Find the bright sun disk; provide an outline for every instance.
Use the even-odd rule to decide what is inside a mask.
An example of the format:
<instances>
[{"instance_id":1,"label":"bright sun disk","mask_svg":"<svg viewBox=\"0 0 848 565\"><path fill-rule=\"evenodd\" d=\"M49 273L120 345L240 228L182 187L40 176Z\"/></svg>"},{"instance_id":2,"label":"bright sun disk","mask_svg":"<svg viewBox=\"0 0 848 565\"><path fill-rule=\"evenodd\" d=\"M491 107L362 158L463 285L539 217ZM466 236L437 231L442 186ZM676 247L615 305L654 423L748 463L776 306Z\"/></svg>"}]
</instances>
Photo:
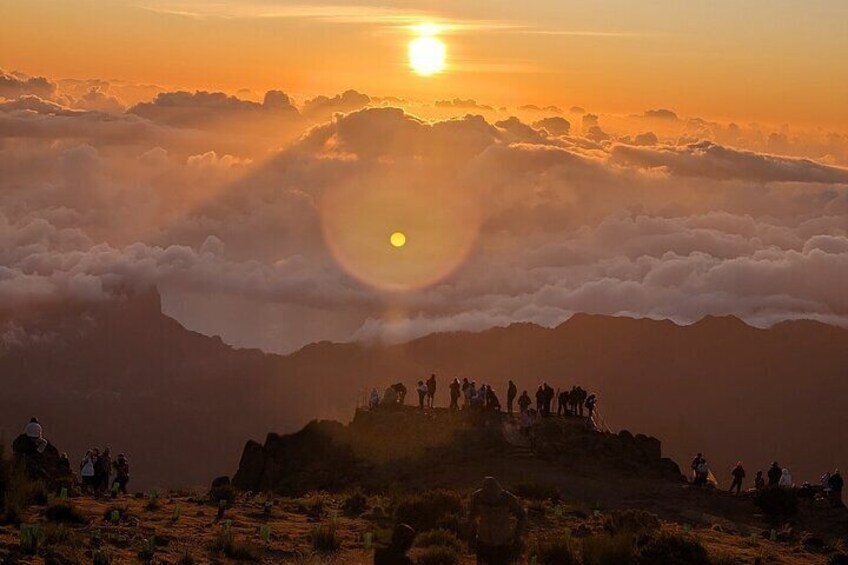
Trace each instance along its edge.
<instances>
[{"instance_id":1,"label":"bright sun disk","mask_svg":"<svg viewBox=\"0 0 848 565\"><path fill-rule=\"evenodd\" d=\"M406 237L404 233L400 232L393 232L390 237L390 241L391 245L397 248L403 247L406 242Z\"/></svg>"},{"instance_id":2,"label":"bright sun disk","mask_svg":"<svg viewBox=\"0 0 848 565\"><path fill-rule=\"evenodd\" d=\"M445 67L445 62L446 48L444 43L435 37L428 35L424 35L409 42L408 49L409 63L411 68L420 75L427 76L435 74L442 71Z\"/></svg>"}]
</instances>

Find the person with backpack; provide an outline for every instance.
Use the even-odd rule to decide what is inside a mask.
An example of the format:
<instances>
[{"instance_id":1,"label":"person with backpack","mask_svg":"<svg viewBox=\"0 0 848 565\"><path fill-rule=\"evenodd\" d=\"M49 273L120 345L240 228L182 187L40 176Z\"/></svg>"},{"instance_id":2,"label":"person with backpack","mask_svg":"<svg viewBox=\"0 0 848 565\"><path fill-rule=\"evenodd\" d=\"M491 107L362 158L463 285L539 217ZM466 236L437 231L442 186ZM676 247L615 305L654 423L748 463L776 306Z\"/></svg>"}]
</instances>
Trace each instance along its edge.
<instances>
[{"instance_id":1,"label":"person with backpack","mask_svg":"<svg viewBox=\"0 0 848 565\"><path fill-rule=\"evenodd\" d=\"M742 465L742 463L740 460L731 471L732 481L729 491L732 493L734 489L736 489L736 493L738 496L741 492L743 481L746 475L745 471Z\"/></svg>"},{"instance_id":2,"label":"person with backpack","mask_svg":"<svg viewBox=\"0 0 848 565\"><path fill-rule=\"evenodd\" d=\"M512 380L509 380L507 394L507 409L508 414L513 414L513 404L517 395L517 388L515 384Z\"/></svg>"},{"instance_id":3,"label":"person with backpack","mask_svg":"<svg viewBox=\"0 0 848 565\"><path fill-rule=\"evenodd\" d=\"M392 386L397 396L397 400L398 404L402 405L405 403L405 399L407 392L407 388L402 382L398 382Z\"/></svg>"},{"instance_id":4,"label":"person with backpack","mask_svg":"<svg viewBox=\"0 0 848 565\"><path fill-rule=\"evenodd\" d=\"M696 481L697 477L697 470L700 465L704 460L703 454L699 452L693 459L690 464L690 468L692 472L693 485Z\"/></svg>"},{"instance_id":5,"label":"person with backpack","mask_svg":"<svg viewBox=\"0 0 848 565\"><path fill-rule=\"evenodd\" d=\"M112 470L111 451L109 447L106 447L95 463L95 476L96 490L99 492L107 492L109 488L111 471Z\"/></svg>"},{"instance_id":6,"label":"person with backpack","mask_svg":"<svg viewBox=\"0 0 848 565\"><path fill-rule=\"evenodd\" d=\"M587 396L585 401L585 405L588 411L587 426L594 427L594 423L593 418L594 414L597 404L597 397L594 393Z\"/></svg>"},{"instance_id":7,"label":"person with backpack","mask_svg":"<svg viewBox=\"0 0 848 565\"><path fill-rule=\"evenodd\" d=\"M113 463L116 473L112 485L112 489L115 489L116 484L118 487L118 491L123 494L127 494L127 486L129 479L129 463L127 457L123 454L119 454L117 460Z\"/></svg>"},{"instance_id":8,"label":"person with backpack","mask_svg":"<svg viewBox=\"0 0 848 565\"><path fill-rule=\"evenodd\" d=\"M413 565L412 559L407 555L412 547L416 534L415 530L411 526L402 523L396 525L393 531L390 544L386 547L376 549L374 555L374 565Z\"/></svg>"},{"instance_id":9,"label":"person with backpack","mask_svg":"<svg viewBox=\"0 0 848 565\"><path fill-rule=\"evenodd\" d=\"M521 413L527 412L529 408L532 403L532 401L528 393L525 389L520 397L519 396L518 403L519 409Z\"/></svg>"},{"instance_id":10,"label":"person with backpack","mask_svg":"<svg viewBox=\"0 0 848 565\"><path fill-rule=\"evenodd\" d=\"M754 487L757 492L762 491L766 485L762 470L758 470L755 477L754 482Z\"/></svg>"},{"instance_id":11,"label":"person with backpack","mask_svg":"<svg viewBox=\"0 0 848 565\"><path fill-rule=\"evenodd\" d=\"M469 529L476 543L476 557L478 565L505 565L513 562L520 554L520 543L526 520L526 514L520 502L514 495L503 489L494 477L485 477L481 487L472 494L469 505Z\"/></svg>"}]
</instances>

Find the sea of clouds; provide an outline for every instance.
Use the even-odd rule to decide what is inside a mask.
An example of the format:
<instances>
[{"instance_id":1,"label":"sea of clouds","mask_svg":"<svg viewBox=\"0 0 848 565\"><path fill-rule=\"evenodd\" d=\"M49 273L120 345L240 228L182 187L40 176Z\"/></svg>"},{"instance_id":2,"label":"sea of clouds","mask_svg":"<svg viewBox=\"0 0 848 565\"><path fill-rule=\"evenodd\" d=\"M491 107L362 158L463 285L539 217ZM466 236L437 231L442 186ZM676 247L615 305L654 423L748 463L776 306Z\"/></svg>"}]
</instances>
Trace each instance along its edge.
<instances>
[{"instance_id":1,"label":"sea of clouds","mask_svg":"<svg viewBox=\"0 0 848 565\"><path fill-rule=\"evenodd\" d=\"M586 109L526 106L510 109L459 99L426 102L372 97L356 92L297 100L278 90L264 94L168 91L155 87L92 81L59 81L0 71L0 308L12 312L63 301L101 302L157 286L166 312L194 330L222 336L229 343L285 353L317 340L404 340L436 331L477 330L524 320L554 326L576 312L669 318L685 324L707 315L733 314L759 326L804 317L848 327L848 136L843 132L716 122L659 109L628 116L586 113ZM322 228L321 200L338 186L384 186L389 182L422 195L421 215L428 215L446 202L428 194L433 187L456 192L475 207L475 237L460 266L435 283L406 292L389 292L361 283L331 253Z\"/></svg>"}]
</instances>

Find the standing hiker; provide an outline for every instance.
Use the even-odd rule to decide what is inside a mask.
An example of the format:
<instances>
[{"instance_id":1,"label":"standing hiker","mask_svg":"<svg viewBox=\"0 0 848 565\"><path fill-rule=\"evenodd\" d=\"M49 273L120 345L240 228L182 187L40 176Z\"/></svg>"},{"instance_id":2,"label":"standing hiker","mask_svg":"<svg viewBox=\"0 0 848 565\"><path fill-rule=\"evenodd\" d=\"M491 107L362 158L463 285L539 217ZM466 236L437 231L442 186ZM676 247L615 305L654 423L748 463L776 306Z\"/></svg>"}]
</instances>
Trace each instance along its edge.
<instances>
[{"instance_id":1,"label":"standing hiker","mask_svg":"<svg viewBox=\"0 0 848 565\"><path fill-rule=\"evenodd\" d=\"M127 494L127 489L126 489L129 479L129 463L127 457L123 454L119 454L118 458L113 464L116 474L112 484L112 488L114 491L116 485L118 486L118 490L123 494Z\"/></svg>"},{"instance_id":2,"label":"standing hiker","mask_svg":"<svg viewBox=\"0 0 848 565\"><path fill-rule=\"evenodd\" d=\"M459 380L456 377L451 383L449 387L450 389L450 410L459 410L458 400L460 396L461 389L461 385Z\"/></svg>"},{"instance_id":3,"label":"standing hiker","mask_svg":"<svg viewBox=\"0 0 848 565\"><path fill-rule=\"evenodd\" d=\"M424 411L425 403L425 398L427 397L429 390L427 386L423 381L419 380L416 391L417 390L419 398L419 409Z\"/></svg>"},{"instance_id":4,"label":"standing hiker","mask_svg":"<svg viewBox=\"0 0 848 565\"><path fill-rule=\"evenodd\" d=\"M521 413L527 412L529 408L532 403L532 401L528 393L525 389L520 397L519 396L518 403L519 409Z\"/></svg>"},{"instance_id":5,"label":"standing hiker","mask_svg":"<svg viewBox=\"0 0 848 565\"><path fill-rule=\"evenodd\" d=\"M733 492L736 488L736 494L739 495L742 489L743 479L745 478L746 474L741 461L735 465L731 472L732 482L728 492Z\"/></svg>"},{"instance_id":6,"label":"standing hiker","mask_svg":"<svg viewBox=\"0 0 848 565\"><path fill-rule=\"evenodd\" d=\"M517 394L517 388L515 384L512 380L509 380L508 386L507 397L507 403L508 413L511 414L513 413L513 404Z\"/></svg>"},{"instance_id":7,"label":"standing hiker","mask_svg":"<svg viewBox=\"0 0 848 565\"><path fill-rule=\"evenodd\" d=\"M432 373L430 377L427 381L427 403L430 408L434 408L434 399L436 391L436 375Z\"/></svg>"},{"instance_id":8,"label":"standing hiker","mask_svg":"<svg viewBox=\"0 0 848 565\"><path fill-rule=\"evenodd\" d=\"M774 461L768 470L767 474L769 486L777 486L779 483L782 475L782 471L777 461Z\"/></svg>"}]
</instances>

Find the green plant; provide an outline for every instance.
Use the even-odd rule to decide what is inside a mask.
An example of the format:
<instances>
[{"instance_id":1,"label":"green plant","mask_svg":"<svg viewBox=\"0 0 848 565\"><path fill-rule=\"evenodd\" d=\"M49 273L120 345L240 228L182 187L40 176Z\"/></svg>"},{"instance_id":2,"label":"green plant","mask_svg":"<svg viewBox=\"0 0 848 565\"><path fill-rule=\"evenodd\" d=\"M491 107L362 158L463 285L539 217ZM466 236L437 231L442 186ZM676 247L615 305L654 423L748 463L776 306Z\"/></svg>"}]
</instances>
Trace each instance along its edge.
<instances>
[{"instance_id":1,"label":"green plant","mask_svg":"<svg viewBox=\"0 0 848 565\"><path fill-rule=\"evenodd\" d=\"M424 548L438 546L452 548L457 552L461 552L463 548L463 543L454 532L442 529L435 529L418 535L415 540L415 546Z\"/></svg>"},{"instance_id":2,"label":"green plant","mask_svg":"<svg viewBox=\"0 0 848 565\"><path fill-rule=\"evenodd\" d=\"M574 543L570 536L566 535L544 534L537 537L531 547L530 556L536 555L539 565L579 565L579 560Z\"/></svg>"},{"instance_id":3,"label":"green plant","mask_svg":"<svg viewBox=\"0 0 848 565\"><path fill-rule=\"evenodd\" d=\"M346 497L342 505L342 510L345 515L350 516L358 516L367 510L368 500L366 496L360 491L355 491Z\"/></svg>"},{"instance_id":4,"label":"green plant","mask_svg":"<svg viewBox=\"0 0 848 565\"><path fill-rule=\"evenodd\" d=\"M430 493L425 496L411 495L400 498L395 505L394 515L397 522L409 524L418 532L423 532L447 525L443 522L450 516L461 515L463 511L463 505L461 497L455 492L441 490Z\"/></svg>"},{"instance_id":5,"label":"green plant","mask_svg":"<svg viewBox=\"0 0 848 565\"><path fill-rule=\"evenodd\" d=\"M754 497L754 502L768 519L776 522L793 515L797 513L798 505L797 493L792 489L776 486L770 486L758 491Z\"/></svg>"},{"instance_id":6,"label":"green plant","mask_svg":"<svg viewBox=\"0 0 848 565\"><path fill-rule=\"evenodd\" d=\"M61 523L84 524L88 521L84 514L67 500L62 502L55 502L47 506L44 513L46 520L50 522Z\"/></svg>"},{"instance_id":7,"label":"green plant","mask_svg":"<svg viewBox=\"0 0 848 565\"><path fill-rule=\"evenodd\" d=\"M418 555L416 561L417 565L457 565L460 559L460 555L458 551L451 547L435 545L423 549Z\"/></svg>"},{"instance_id":8,"label":"green plant","mask_svg":"<svg viewBox=\"0 0 848 565\"><path fill-rule=\"evenodd\" d=\"M23 524L20 528L19 546L22 553L29 555L35 555L43 545L44 539L44 534L38 525L29 525Z\"/></svg>"},{"instance_id":9,"label":"green plant","mask_svg":"<svg viewBox=\"0 0 848 565\"><path fill-rule=\"evenodd\" d=\"M603 524L605 531L612 534L621 533L630 533L634 534L649 533L659 530L661 526L661 522L657 516L643 510L628 509L613 511L604 517Z\"/></svg>"},{"instance_id":10,"label":"green plant","mask_svg":"<svg viewBox=\"0 0 848 565\"><path fill-rule=\"evenodd\" d=\"M640 541L636 556L635 563L639 565L711 565L707 552L700 542L693 538L685 536L672 534L662 534L657 536L647 537Z\"/></svg>"},{"instance_id":11,"label":"green plant","mask_svg":"<svg viewBox=\"0 0 848 565\"><path fill-rule=\"evenodd\" d=\"M148 493L148 500L144 507L148 511L157 511L160 507L160 499L158 491L153 490Z\"/></svg>"},{"instance_id":12,"label":"green plant","mask_svg":"<svg viewBox=\"0 0 848 565\"><path fill-rule=\"evenodd\" d=\"M93 565L111 565L113 561L112 553L105 549L101 548L99 549L95 549L92 553Z\"/></svg>"},{"instance_id":13,"label":"green plant","mask_svg":"<svg viewBox=\"0 0 848 565\"><path fill-rule=\"evenodd\" d=\"M582 542L582 551L583 565L628 565L633 563L636 547L636 536L625 532L613 534L604 532L587 537Z\"/></svg>"},{"instance_id":14,"label":"green plant","mask_svg":"<svg viewBox=\"0 0 848 565\"><path fill-rule=\"evenodd\" d=\"M312 533L311 539L313 548L316 552L327 553L337 551L341 546L341 542L338 536L336 527L333 522L328 524L320 524L315 527Z\"/></svg>"}]
</instances>

